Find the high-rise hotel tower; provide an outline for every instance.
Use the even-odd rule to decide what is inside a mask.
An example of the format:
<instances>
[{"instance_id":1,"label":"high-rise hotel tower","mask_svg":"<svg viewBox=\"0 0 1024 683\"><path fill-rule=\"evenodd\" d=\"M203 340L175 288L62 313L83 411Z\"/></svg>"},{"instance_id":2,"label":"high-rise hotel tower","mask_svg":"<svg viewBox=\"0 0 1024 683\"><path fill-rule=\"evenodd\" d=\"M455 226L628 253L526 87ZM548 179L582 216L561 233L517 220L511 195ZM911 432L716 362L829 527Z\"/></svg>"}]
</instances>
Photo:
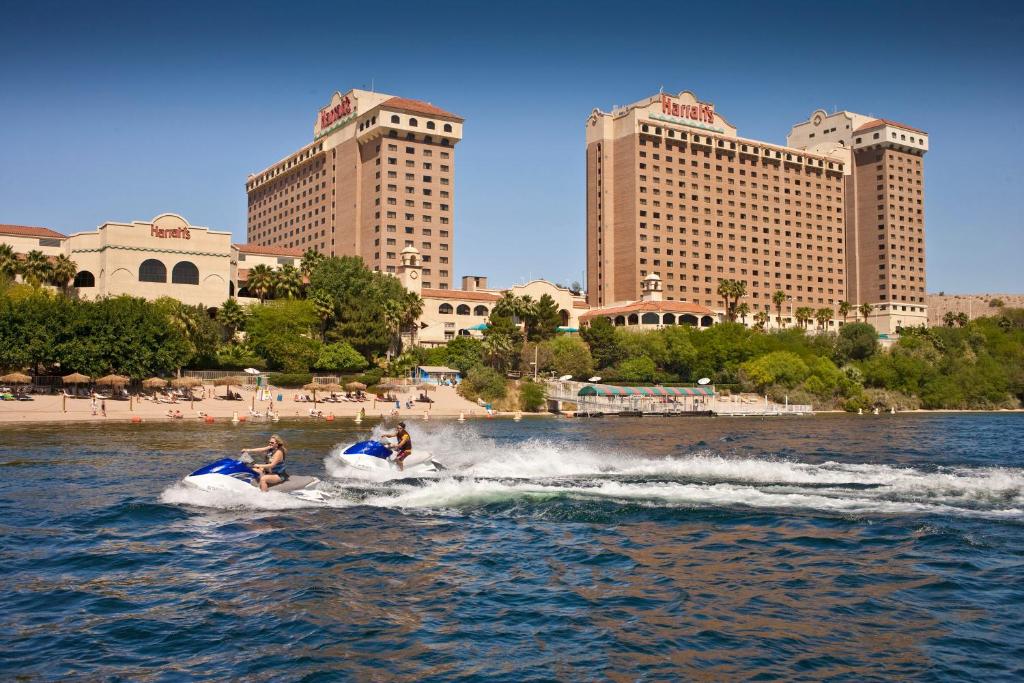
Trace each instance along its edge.
<instances>
[{"instance_id":1,"label":"high-rise hotel tower","mask_svg":"<svg viewBox=\"0 0 1024 683\"><path fill-rule=\"evenodd\" d=\"M770 311L774 326L778 310L772 299L775 290L786 292L783 319L791 319L796 307L832 308L837 319L839 301L874 304L872 322L882 331L925 322L921 155L927 148L927 135L907 127L846 112L830 115L816 111L808 122L793 127L787 147L746 139L710 104L685 91L676 95L660 94L607 113L595 109L586 122L588 295L592 307L639 299L639 282L651 272L661 277L665 299L694 302L722 312L724 303L716 290L721 279L745 281L750 312Z\"/></svg>"},{"instance_id":2,"label":"high-rise hotel tower","mask_svg":"<svg viewBox=\"0 0 1024 683\"><path fill-rule=\"evenodd\" d=\"M402 248L413 246L421 253L423 288L449 289L453 281L454 249L453 202L454 188L454 146L461 140L463 118L425 102L355 89L343 95L337 91L315 118L312 142L264 170L249 176L246 182L248 198L248 240L250 244L306 249L311 247L327 255L360 255L369 267L394 273L400 264Z\"/></svg>"}]
</instances>

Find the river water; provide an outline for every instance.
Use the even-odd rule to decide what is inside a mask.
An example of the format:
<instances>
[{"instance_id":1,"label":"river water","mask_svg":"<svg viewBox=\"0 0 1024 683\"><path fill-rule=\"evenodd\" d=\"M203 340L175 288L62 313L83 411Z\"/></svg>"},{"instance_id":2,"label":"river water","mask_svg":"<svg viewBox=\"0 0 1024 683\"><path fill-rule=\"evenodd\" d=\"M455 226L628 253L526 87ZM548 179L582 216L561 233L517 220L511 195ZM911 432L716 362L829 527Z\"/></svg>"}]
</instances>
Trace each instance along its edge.
<instances>
[{"instance_id":1,"label":"river water","mask_svg":"<svg viewBox=\"0 0 1024 683\"><path fill-rule=\"evenodd\" d=\"M642 419L410 422L416 448L429 450L449 469L432 478L376 481L349 477L330 460L330 453L380 430L379 425L284 422L272 426L290 443L289 471L323 477L327 500L313 504L284 494L204 495L176 482L201 464L265 442L272 425L140 425L32 426L0 429L0 577L0 671L5 679L167 680L567 680L1021 680L1024 671L1024 414L943 414L769 419Z\"/></svg>"}]
</instances>

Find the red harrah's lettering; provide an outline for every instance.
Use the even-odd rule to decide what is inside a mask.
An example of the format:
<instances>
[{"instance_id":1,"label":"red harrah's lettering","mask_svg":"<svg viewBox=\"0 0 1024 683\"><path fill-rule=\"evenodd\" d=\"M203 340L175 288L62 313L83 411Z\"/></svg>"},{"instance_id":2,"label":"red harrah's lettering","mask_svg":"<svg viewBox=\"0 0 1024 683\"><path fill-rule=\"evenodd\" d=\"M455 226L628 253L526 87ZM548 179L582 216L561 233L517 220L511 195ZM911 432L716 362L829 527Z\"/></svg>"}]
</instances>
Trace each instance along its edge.
<instances>
[{"instance_id":1,"label":"red harrah's lettering","mask_svg":"<svg viewBox=\"0 0 1024 683\"><path fill-rule=\"evenodd\" d=\"M321 128L326 128L338 120L352 112L352 108L350 98L346 96L340 103L331 108L321 112L320 117Z\"/></svg>"},{"instance_id":2,"label":"red harrah's lettering","mask_svg":"<svg viewBox=\"0 0 1024 683\"><path fill-rule=\"evenodd\" d=\"M715 120L714 110L712 105L700 103L693 105L681 104L677 102L673 102L670 96L663 94L661 98L662 110L664 114L698 121L710 124L714 124Z\"/></svg>"},{"instance_id":3,"label":"red harrah's lettering","mask_svg":"<svg viewBox=\"0 0 1024 683\"><path fill-rule=\"evenodd\" d=\"M190 233L188 228L183 227L179 228L167 229L151 227L151 236L162 238L179 238L189 240L190 238Z\"/></svg>"}]
</instances>

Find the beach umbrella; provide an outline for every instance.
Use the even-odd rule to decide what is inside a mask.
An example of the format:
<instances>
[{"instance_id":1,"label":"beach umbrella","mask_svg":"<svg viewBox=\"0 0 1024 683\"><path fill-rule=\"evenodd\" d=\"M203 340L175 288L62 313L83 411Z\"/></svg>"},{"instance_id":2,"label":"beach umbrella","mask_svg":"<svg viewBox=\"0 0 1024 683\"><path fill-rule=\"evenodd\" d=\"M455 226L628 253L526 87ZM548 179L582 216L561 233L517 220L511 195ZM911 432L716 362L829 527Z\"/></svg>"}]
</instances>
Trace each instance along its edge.
<instances>
[{"instance_id":1,"label":"beach umbrella","mask_svg":"<svg viewBox=\"0 0 1024 683\"><path fill-rule=\"evenodd\" d=\"M22 373L15 372L0 377L0 383L9 384L26 384L31 383L32 379L31 377Z\"/></svg>"},{"instance_id":2,"label":"beach umbrella","mask_svg":"<svg viewBox=\"0 0 1024 683\"><path fill-rule=\"evenodd\" d=\"M177 388L190 388L202 385L202 380L195 377L182 377L171 380L171 386Z\"/></svg>"},{"instance_id":3,"label":"beach umbrella","mask_svg":"<svg viewBox=\"0 0 1024 683\"><path fill-rule=\"evenodd\" d=\"M62 382L65 384L75 384L88 383L92 380L89 376L78 373L72 373L62 378Z\"/></svg>"},{"instance_id":4,"label":"beach umbrella","mask_svg":"<svg viewBox=\"0 0 1024 683\"><path fill-rule=\"evenodd\" d=\"M243 386L247 380L245 377L235 376L218 377L214 382L215 386L224 386L228 387L226 397L230 392L230 386Z\"/></svg>"},{"instance_id":5,"label":"beach umbrella","mask_svg":"<svg viewBox=\"0 0 1024 683\"><path fill-rule=\"evenodd\" d=\"M437 385L429 383L421 383L416 385L416 388L423 391L434 391L437 389Z\"/></svg>"},{"instance_id":6,"label":"beach umbrella","mask_svg":"<svg viewBox=\"0 0 1024 683\"><path fill-rule=\"evenodd\" d=\"M317 404L317 392L318 390L322 391L327 390L327 387L332 386L338 386L334 385L321 384L314 382L310 382L303 386L303 389L313 392L314 408Z\"/></svg>"},{"instance_id":7,"label":"beach umbrella","mask_svg":"<svg viewBox=\"0 0 1024 683\"><path fill-rule=\"evenodd\" d=\"M357 381L346 383L344 388L350 391L355 390L366 390L366 385L362 383Z\"/></svg>"},{"instance_id":8,"label":"beach umbrella","mask_svg":"<svg viewBox=\"0 0 1024 683\"><path fill-rule=\"evenodd\" d=\"M161 388L165 387L168 383L167 381L161 378L157 377L153 377L143 381L142 384L143 387L148 389L157 388Z\"/></svg>"},{"instance_id":9,"label":"beach umbrella","mask_svg":"<svg viewBox=\"0 0 1024 683\"><path fill-rule=\"evenodd\" d=\"M111 374L97 379L95 383L99 385L116 387L114 386L125 386L130 382L130 378L114 374Z\"/></svg>"}]
</instances>

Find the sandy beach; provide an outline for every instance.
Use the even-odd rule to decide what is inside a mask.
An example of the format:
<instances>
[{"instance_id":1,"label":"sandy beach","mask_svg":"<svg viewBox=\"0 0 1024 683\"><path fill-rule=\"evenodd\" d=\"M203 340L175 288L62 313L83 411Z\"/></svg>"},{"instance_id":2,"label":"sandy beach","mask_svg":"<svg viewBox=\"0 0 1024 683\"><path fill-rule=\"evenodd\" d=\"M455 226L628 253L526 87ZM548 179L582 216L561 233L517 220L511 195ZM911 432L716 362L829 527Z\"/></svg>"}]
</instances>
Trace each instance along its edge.
<instances>
[{"instance_id":1,"label":"sandy beach","mask_svg":"<svg viewBox=\"0 0 1024 683\"><path fill-rule=\"evenodd\" d=\"M266 421L268 406L282 419L306 418L311 419L353 418L363 409L367 418L398 417L409 419L456 418L462 413L467 419L487 417L484 408L459 396L453 387L442 387L428 394L434 403L414 403L411 409L406 408L404 401L418 396L419 391L396 395L403 403L397 410L393 402L378 401L370 394L364 402L325 402L319 399L314 408L322 413L321 417L312 416L313 403L295 400L297 396L312 396L311 392L300 389L272 389L270 401L254 399L254 391L242 391L242 400L224 400L225 388L206 386L206 398L190 402L165 403L136 398L132 401L106 399L106 417L102 413L102 403L97 401L95 416L90 398L64 398L59 395L35 395L32 401L0 401L0 423L130 421L136 418L144 422L189 421L212 419L217 422L231 420L236 414L240 420ZM181 418L169 417L169 412L181 411ZM250 415L253 409L261 416Z\"/></svg>"}]
</instances>

